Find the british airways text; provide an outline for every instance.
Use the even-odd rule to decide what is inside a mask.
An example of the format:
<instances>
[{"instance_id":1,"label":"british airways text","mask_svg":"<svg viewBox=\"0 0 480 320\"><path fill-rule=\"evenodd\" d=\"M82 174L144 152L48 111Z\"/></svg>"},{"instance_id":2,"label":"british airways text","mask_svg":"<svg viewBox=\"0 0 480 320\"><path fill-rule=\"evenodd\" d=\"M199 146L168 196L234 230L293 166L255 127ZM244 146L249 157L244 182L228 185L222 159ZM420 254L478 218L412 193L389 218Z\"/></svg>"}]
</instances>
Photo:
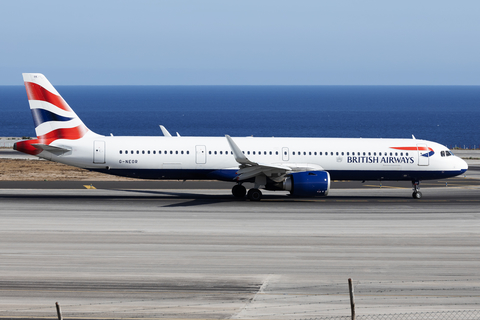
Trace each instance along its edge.
<instances>
[{"instance_id":1,"label":"british airways text","mask_svg":"<svg viewBox=\"0 0 480 320\"><path fill-rule=\"evenodd\" d=\"M414 162L414 157L376 157L362 156L360 157L350 156L348 157L347 158L347 163L384 163L389 164L396 163L400 164L402 163L409 164L413 164Z\"/></svg>"}]
</instances>

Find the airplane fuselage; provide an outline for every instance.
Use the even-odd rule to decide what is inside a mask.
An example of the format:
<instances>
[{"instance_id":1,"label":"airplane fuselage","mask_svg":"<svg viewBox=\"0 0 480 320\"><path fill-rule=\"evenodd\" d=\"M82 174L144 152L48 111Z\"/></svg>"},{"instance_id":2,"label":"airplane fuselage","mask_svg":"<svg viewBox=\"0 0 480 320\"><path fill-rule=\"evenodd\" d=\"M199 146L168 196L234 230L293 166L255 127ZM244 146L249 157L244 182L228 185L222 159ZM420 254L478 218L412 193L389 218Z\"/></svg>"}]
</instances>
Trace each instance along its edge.
<instances>
[{"instance_id":1,"label":"airplane fuselage","mask_svg":"<svg viewBox=\"0 0 480 320\"><path fill-rule=\"evenodd\" d=\"M455 156L441 156L441 152L449 150L440 144L424 140L408 139L362 139L328 138L273 138L235 137L235 141L249 160L261 163L290 166L296 168L317 168L328 172L333 180L421 180L446 178L458 175L465 171L464 161ZM146 179L209 179L233 181L238 170L238 165L225 137L144 137L100 136L94 138L75 141L66 141L58 140L51 144L61 146L68 144L71 151L58 156L49 152L41 152L38 156L59 162L109 174ZM431 155L424 151L415 150L421 147L434 150Z\"/></svg>"}]
</instances>

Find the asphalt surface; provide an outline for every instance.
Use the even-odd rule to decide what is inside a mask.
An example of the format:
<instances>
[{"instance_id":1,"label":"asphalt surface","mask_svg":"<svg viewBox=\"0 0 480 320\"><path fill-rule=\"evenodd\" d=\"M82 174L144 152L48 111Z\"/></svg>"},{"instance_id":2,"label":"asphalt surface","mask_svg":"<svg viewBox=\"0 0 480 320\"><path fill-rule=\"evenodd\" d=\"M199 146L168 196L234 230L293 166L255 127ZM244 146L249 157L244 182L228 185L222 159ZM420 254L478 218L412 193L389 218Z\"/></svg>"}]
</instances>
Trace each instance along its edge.
<instances>
[{"instance_id":1,"label":"asphalt surface","mask_svg":"<svg viewBox=\"0 0 480 320\"><path fill-rule=\"evenodd\" d=\"M327 198L297 199L267 191L263 202L235 201L227 189L110 189L0 189L0 297L0 318L55 317L54 302L60 302L65 319L162 318L189 319L302 319L333 315L349 316L348 278L354 278L358 314L374 314L479 309L480 267L480 186L466 184L461 186L424 188L424 199L410 199L410 190L402 188L333 189Z\"/></svg>"},{"instance_id":2,"label":"asphalt surface","mask_svg":"<svg viewBox=\"0 0 480 320\"><path fill-rule=\"evenodd\" d=\"M130 189L161 189L166 190L197 189L201 190L208 189L222 189L229 193L234 183L232 182L206 181L159 181L143 180L141 181L0 181L0 189L83 189L87 186L91 185L98 189L109 189L113 190ZM384 188L401 188L412 189L411 182L405 181L368 181L364 182L358 181L331 181L331 189ZM453 178L440 180L421 181L420 188L465 186L474 185L480 185L480 179L474 179L461 176ZM473 167L468 173L480 172L480 166L476 172ZM254 185L247 183L245 185L248 189Z\"/></svg>"}]
</instances>

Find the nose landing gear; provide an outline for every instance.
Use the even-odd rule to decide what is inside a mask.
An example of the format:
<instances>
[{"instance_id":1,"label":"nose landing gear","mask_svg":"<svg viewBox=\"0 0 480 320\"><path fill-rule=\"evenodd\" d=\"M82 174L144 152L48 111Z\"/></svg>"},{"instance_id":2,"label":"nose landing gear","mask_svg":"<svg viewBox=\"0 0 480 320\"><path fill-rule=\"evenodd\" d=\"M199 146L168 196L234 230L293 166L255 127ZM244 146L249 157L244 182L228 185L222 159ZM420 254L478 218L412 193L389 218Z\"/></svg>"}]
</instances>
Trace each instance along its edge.
<instances>
[{"instance_id":1,"label":"nose landing gear","mask_svg":"<svg viewBox=\"0 0 480 320\"><path fill-rule=\"evenodd\" d=\"M421 199L422 197L422 193L419 191L420 187L419 188L420 181L412 181L413 190L412 197L415 199Z\"/></svg>"}]
</instances>

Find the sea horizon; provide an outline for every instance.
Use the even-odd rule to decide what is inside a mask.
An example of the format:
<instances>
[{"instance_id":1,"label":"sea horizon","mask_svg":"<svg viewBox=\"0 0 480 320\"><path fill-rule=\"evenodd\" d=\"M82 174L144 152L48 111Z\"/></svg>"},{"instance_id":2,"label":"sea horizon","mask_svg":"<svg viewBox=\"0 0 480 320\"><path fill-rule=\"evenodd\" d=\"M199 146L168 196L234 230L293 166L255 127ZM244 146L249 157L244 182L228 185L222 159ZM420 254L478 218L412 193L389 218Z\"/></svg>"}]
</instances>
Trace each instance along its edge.
<instances>
[{"instance_id":1,"label":"sea horizon","mask_svg":"<svg viewBox=\"0 0 480 320\"><path fill-rule=\"evenodd\" d=\"M480 134L478 128L480 121L480 86L471 85L253 85L60 85L55 87L72 108L92 131L102 134L152 136L162 135L158 125L164 125L173 135L177 132L185 136L243 136L385 138L411 138L413 134L418 139L434 141L450 147L457 145L474 146L480 144ZM36 136L24 86L20 85L0 85L0 136Z\"/></svg>"}]
</instances>

